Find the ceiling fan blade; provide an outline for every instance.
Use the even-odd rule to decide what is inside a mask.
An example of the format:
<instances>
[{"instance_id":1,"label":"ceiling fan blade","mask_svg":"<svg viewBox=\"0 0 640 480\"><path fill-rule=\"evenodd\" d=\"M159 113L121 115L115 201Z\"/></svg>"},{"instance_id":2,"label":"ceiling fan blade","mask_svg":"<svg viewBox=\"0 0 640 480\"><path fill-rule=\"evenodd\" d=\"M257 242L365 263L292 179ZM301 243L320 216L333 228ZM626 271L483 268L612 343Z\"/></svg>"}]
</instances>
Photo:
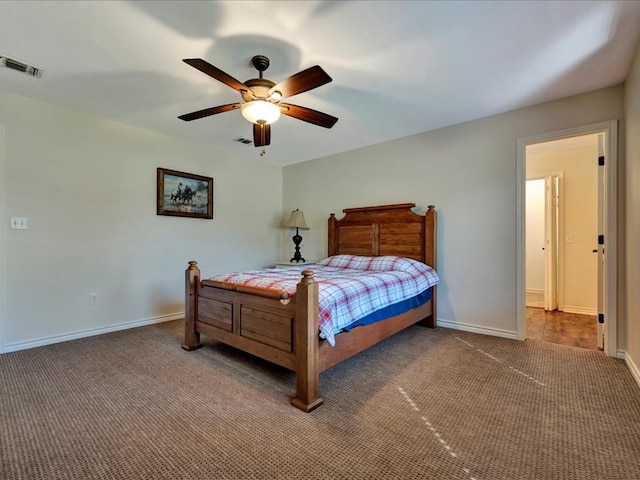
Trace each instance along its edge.
<instances>
[{"instance_id":1,"label":"ceiling fan blade","mask_svg":"<svg viewBox=\"0 0 640 480\"><path fill-rule=\"evenodd\" d=\"M291 104L280 104L282 114L290 116L309 123L327 128L331 128L338 120L338 118L312 109Z\"/></svg>"},{"instance_id":2,"label":"ceiling fan blade","mask_svg":"<svg viewBox=\"0 0 640 480\"><path fill-rule=\"evenodd\" d=\"M253 129L254 143L255 147L265 146L270 144L270 124L253 124Z\"/></svg>"},{"instance_id":3,"label":"ceiling fan blade","mask_svg":"<svg viewBox=\"0 0 640 480\"><path fill-rule=\"evenodd\" d=\"M316 65L293 75L283 80L274 86L269 91L269 96L277 91L281 93L282 98L290 97L298 94L318 87L332 81L332 79L321 67Z\"/></svg>"},{"instance_id":4,"label":"ceiling fan blade","mask_svg":"<svg viewBox=\"0 0 640 480\"><path fill-rule=\"evenodd\" d=\"M177 118L186 121L190 121L213 115L229 111L240 108L241 103L233 103L209 108L187 114L182 115Z\"/></svg>"},{"instance_id":5,"label":"ceiling fan blade","mask_svg":"<svg viewBox=\"0 0 640 480\"><path fill-rule=\"evenodd\" d=\"M192 59L183 59L184 62L217 80L240 92L250 90L247 86L233 77L218 68L199 58Z\"/></svg>"}]
</instances>

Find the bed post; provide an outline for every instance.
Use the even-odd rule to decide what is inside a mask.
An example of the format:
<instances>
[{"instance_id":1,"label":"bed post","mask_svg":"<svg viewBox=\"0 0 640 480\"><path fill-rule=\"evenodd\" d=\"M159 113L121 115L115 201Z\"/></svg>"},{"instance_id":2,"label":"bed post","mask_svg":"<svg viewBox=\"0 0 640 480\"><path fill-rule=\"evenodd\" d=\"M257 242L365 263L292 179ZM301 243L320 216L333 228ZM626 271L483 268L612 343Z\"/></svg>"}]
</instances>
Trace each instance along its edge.
<instances>
[{"instance_id":1,"label":"bed post","mask_svg":"<svg viewBox=\"0 0 640 480\"><path fill-rule=\"evenodd\" d=\"M201 273L196 261L189 261L189 265L185 273L185 336L182 348L189 351L202 347L200 340L200 334L196 332L195 324L197 316L197 299Z\"/></svg>"},{"instance_id":2,"label":"bed post","mask_svg":"<svg viewBox=\"0 0 640 480\"><path fill-rule=\"evenodd\" d=\"M318 323L319 314L318 305L318 285L313 278L313 270L302 270L303 279L297 285L296 297L296 322L294 344L296 359L296 395L291 401L292 405L305 412L309 412L321 405L324 401L319 396L319 384Z\"/></svg>"},{"instance_id":3,"label":"bed post","mask_svg":"<svg viewBox=\"0 0 640 480\"><path fill-rule=\"evenodd\" d=\"M437 270L436 257L437 253L436 249L437 239L436 234L437 236L437 215L434 205L429 205L425 217L425 263L433 268ZM432 315L420 323L425 326L432 328L436 328L437 324L437 286L433 286L431 303L432 307Z\"/></svg>"},{"instance_id":4,"label":"bed post","mask_svg":"<svg viewBox=\"0 0 640 480\"><path fill-rule=\"evenodd\" d=\"M337 230L336 226L337 224L337 220L334 213L331 213L328 222L328 252L327 256L332 256L337 254L338 246Z\"/></svg>"}]
</instances>

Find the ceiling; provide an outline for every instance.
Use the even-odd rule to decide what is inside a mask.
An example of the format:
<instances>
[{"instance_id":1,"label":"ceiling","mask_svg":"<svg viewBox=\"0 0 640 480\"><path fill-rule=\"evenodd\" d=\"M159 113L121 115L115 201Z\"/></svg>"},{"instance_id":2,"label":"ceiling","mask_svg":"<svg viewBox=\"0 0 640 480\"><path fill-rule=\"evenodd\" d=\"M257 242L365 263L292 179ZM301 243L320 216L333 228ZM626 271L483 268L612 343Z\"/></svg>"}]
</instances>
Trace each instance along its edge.
<instances>
[{"instance_id":1,"label":"ceiling","mask_svg":"<svg viewBox=\"0 0 640 480\"><path fill-rule=\"evenodd\" d=\"M584 1L445 1L347 1L263 2L109 1L6 1L0 1L0 54L42 68L42 79L0 67L0 89L130 125L209 144L228 154L278 165L287 165L354 149L551 100L623 83L640 39L640 2ZM277 82L312 65L319 65L333 78L333 82L285 100L340 118L331 130L284 116L271 127L271 143L263 157L255 146L238 143L237 138L252 138L252 127L237 110L189 122L178 120L178 115L240 100L238 92L182 62L183 58L201 58L243 82L258 75L249 60L256 54L266 55L272 62L264 77Z\"/></svg>"}]
</instances>

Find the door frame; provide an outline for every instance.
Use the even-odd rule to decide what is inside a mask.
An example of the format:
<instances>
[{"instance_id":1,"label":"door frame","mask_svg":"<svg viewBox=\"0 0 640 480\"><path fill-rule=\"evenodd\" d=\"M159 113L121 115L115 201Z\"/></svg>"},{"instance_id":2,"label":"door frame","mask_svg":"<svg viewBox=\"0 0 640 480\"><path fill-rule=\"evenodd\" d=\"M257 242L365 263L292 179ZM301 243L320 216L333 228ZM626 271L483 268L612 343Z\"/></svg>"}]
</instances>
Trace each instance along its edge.
<instances>
[{"instance_id":1,"label":"door frame","mask_svg":"<svg viewBox=\"0 0 640 480\"><path fill-rule=\"evenodd\" d=\"M622 358L617 350L617 192L617 162L618 120L612 120L524 137L518 137L517 142L516 191L516 298L517 339L525 340L526 330L525 279L525 254L524 250L525 232L526 146L560 139L597 133L605 133L605 178L606 184L605 201L606 219L604 232L606 246L604 287L605 303L605 322L604 326L605 338L604 351L609 356Z\"/></svg>"},{"instance_id":2,"label":"door frame","mask_svg":"<svg viewBox=\"0 0 640 480\"><path fill-rule=\"evenodd\" d=\"M562 190L562 173L544 176L545 186L545 208L544 213L545 243L545 310L564 310L564 242L560 241L564 236L564 222Z\"/></svg>"},{"instance_id":3,"label":"door frame","mask_svg":"<svg viewBox=\"0 0 640 480\"><path fill-rule=\"evenodd\" d=\"M605 289L604 284L604 272L606 272L605 255L605 246L596 241L597 263L597 314L604 313L605 298L604 293ZM603 233L606 220L606 215L605 206L602 201L598 201L598 234ZM604 324L598 322L597 327L597 344L598 348L604 348L604 339L605 335ZM606 154L605 149L606 139L604 134L598 134L598 157L605 157L606 163ZM598 167L598 189L606 189L606 173L600 165Z\"/></svg>"},{"instance_id":4,"label":"door frame","mask_svg":"<svg viewBox=\"0 0 640 480\"><path fill-rule=\"evenodd\" d=\"M557 210L553 210L556 200L555 189L551 177L545 177L544 182L545 189L544 194L544 224L545 266L544 270L545 274L545 285L544 292L545 310L552 311L558 309L557 262L557 234L558 236L557 226L558 219Z\"/></svg>"},{"instance_id":5,"label":"door frame","mask_svg":"<svg viewBox=\"0 0 640 480\"><path fill-rule=\"evenodd\" d=\"M5 271L5 250L6 246L5 229L5 219L6 217L4 195L5 190L4 183L6 177L5 172L5 128L4 124L0 124L0 354L4 353L4 324L6 316Z\"/></svg>"}]
</instances>

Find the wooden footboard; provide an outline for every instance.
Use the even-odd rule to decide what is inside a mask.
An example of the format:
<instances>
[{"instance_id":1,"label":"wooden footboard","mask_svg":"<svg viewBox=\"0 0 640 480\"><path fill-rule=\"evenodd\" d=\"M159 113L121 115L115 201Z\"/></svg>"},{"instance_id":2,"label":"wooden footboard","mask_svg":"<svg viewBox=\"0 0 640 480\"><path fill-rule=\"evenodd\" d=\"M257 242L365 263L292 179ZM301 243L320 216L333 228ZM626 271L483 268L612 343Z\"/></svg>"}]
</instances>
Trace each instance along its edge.
<instances>
[{"instance_id":1,"label":"wooden footboard","mask_svg":"<svg viewBox=\"0 0 640 480\"><path fill-rule=\"evenodd\" d=\"M186 351L201 347L200 338L202 334L296 372L296 393L291 403L303 411L310 411L323 403L319 396L318 325L318 289L311 270L304 270L294 298L290 300L287 295L271 290L233 286L209 280L201 280L201 274L196 261L191 261L186 271L185 314L185 340L182 346Z\"/></svg>"}]
</instances>

